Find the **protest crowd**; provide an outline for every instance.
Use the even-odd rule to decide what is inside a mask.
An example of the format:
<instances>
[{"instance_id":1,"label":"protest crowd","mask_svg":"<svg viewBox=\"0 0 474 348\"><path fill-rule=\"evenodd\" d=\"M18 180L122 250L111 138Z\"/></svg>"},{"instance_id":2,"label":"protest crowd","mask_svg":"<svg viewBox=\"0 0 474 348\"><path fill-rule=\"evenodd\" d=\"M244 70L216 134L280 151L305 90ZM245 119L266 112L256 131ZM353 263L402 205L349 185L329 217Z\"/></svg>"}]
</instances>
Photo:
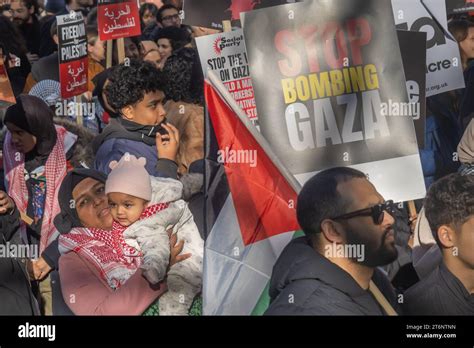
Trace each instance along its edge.
<instances>
[{"instance_id":1,"label":"protest crowd","mask_svg":"<svg viewBox=\"0 0 474 348\"><path fill-rule=\"evenodd\" d=\"M218 27L191 20L191 11L212 12L208 1L169 0L131 1L74 0L0 0L0 142L2 146L0 166L0 315L220 315L224 314L307 315L474 315L474 12L445 13L446 26L437 18L434 38L421 35L422 47L414 73L410 73L402 47L403 31L411 31L392 22L391 6L403 0L383 1L376 11L390 11L390 29L381 21L368 24L361 20L329 26L321 34L307 25L292 33L276 26L288 19L286 6L320 6L318 0L271 7L252 1L241 27L233 5L222 12L230 18ZM453 88L430 88L430 75L452 63L429 64L433 41L441 37L455 48L459 80L443 75ZM379 99L399 101L416 93L420 120L385 118L371 111ZM234 159L228 156L247 145L256 146L256 157ZM419 92L406 91L410 74L422 76ZM366 48L389 37L384 55ZM244 41L248 52L223 55ZM276 228L287 239L273 250ZM280 214L281 205L293 197L296 203ZM252 279L249 268L267 276ZM366 171L368 163L377 163L374 173ZM395 165L397 174L381 180ZM322 35L329 35L336 45L329 45ZM302 21L314 21L310 10ZM373 10L361 7L358 17ZM349 162L334 158L348 154ZM263 19L274 18L275 28ZM215 86L215 78L228 93ZM399 157L407 162L389 162Z\"/></svg>"}]
</instances>

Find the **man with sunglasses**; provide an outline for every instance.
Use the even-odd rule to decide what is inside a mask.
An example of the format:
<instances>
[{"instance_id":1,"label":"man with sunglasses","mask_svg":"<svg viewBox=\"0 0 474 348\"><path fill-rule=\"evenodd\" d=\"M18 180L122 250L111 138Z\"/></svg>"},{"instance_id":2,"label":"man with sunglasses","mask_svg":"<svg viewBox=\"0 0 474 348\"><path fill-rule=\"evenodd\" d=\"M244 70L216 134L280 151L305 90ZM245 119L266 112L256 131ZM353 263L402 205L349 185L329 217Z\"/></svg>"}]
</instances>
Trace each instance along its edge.
<instances>
[{"instance_id":1,"label":"man with sunglasses","mask_svg":"<svg viewBox=\"0 0 474 348\"><path fill-rule=\"evenodd\" d=\"M441 250L442 262L426 277L406 291L404 295L403 308L405 314L412 315L474 315L474 176L456 173L445 177L436 182L431 186L424 203L425 215L438 246Z\"/></svg>"},{"instance_id":2,"label":"man with sunglasses","mask_svg":"<svg viewBox=\"0 0 474 348\"><path fill-rule=\"evenodd\" d=\"M298 196L297 209L298 221L306 236L294 239L283 251L274 267L270 285L271 303L266 315L377 315L396 314L392 308L397 306L394 292L386 276L378 267L391 263L397 258L394 235L393 202L384 200L362 172L349 168L339 167L320 172L306 183Z\"/></svg>"}]
</instances>

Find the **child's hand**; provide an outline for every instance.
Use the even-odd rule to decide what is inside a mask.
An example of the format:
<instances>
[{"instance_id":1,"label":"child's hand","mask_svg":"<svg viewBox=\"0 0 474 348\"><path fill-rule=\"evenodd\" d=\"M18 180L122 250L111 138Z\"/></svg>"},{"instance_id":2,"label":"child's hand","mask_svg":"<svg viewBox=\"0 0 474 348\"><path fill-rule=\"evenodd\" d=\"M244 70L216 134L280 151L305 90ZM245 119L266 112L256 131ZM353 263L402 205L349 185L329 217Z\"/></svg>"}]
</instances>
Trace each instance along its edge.
<instances>
[{"instance_id":1,"label":"child's hand","mask_svg":"<svg viewBox=\"0 0 474 348\"><path fill-rule=\"evenodd\" d=\"M168 123L163 123L162 125L166 130L169 134L163 135L159 133L156 134L156 145L158 153L158 157L171 160L176 162L176 156L178 151L179 143L179 132L176 127Z\"/></svg>"},{"instance_id":2,"label":"child's hand","mask_svg":"<svg viewBox=\"0 0 474 348\"><path fill-rule=\"evenodd\" d=\"M168 269L170 268L175 264L183 261L191 257L193 255L190 253L179 255L182 251L184 246L184 240L182 240L177 243L177 235L172 233L172 229L167 230L169 236L170 242L170 259Z\"/></svg>"}]
</instances>

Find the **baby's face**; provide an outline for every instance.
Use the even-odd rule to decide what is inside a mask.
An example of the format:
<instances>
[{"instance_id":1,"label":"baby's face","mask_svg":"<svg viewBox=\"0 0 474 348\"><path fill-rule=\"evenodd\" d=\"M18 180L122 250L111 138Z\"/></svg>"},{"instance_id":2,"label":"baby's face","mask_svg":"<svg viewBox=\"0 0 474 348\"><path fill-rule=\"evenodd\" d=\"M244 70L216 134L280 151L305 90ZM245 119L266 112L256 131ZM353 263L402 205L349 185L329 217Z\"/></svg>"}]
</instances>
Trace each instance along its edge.
<instances>
[{"instance_id":1,"label":"baby's face","mask_svg":"<svg viewBox=\"0 0 474 348\"><path fill-rule=\"evenodd\" d=\"M108 193L108 200L111 214L114 220L123 226L128 227L139 219L142 213L147 206L148 202L140 198L135 197L127 194L121 193Z\"/></svg>"}]
</instances>

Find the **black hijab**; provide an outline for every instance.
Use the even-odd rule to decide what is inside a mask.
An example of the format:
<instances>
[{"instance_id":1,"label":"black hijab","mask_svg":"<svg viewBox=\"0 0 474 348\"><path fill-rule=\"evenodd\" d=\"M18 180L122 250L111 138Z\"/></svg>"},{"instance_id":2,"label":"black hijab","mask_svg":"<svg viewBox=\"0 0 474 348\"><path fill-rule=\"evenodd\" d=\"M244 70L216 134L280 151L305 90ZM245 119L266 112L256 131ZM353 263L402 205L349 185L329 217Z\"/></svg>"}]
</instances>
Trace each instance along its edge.
<instances>
[{"instance_id":1,"label":"black hijab","mask_svg":"<svg viewBox=\"0 0 474 348\"><path fill-rule=\"evenodd\" d=\"M97 96L99 102L103 109L108 113L111 118L119 118L120 114L107 107L104 98L103 99L104 86L106 82L109 78L113 71L113 67L105 70L95 76L92 80L95 86L93 92L93 96Z\"/></svg>"},{"instance_id":2,"label":"black hijab","mask_svg":"<svg viewBox=\"0 0 474 348\"><path fill-rule=\"evenodd\" d=\"M61 234L65 234L70 232L72 228L79 227L83 227L83 226L79 218L75 207L71 203L73 199L72 193L75 187L82 181L87 178L91 178L103 183L105 183L107 177L104 173L90 169L80 168L78 169L74 169L67 174L63 180L59 190L58 196L59 204L61 211L54 219L54 225Z\"/></svg>"},{"instance_id":3,"label":"black hijab","mask_svg":"<svg viewBox=\"0 0 474 348\"><path fill-rule=\"evenodd\" d=\"M9 107L6 112L4 119L4 124L10 123L18 127L28 133L36 137L36 144L33 150L25 154L25 167L29 172L40 166L45 164L48 157L55 145L57 140L57 135L53 120L53 112L41 99L30 95L20 95L17 99L17 103Z\"/></svg>"}]
</instances>

